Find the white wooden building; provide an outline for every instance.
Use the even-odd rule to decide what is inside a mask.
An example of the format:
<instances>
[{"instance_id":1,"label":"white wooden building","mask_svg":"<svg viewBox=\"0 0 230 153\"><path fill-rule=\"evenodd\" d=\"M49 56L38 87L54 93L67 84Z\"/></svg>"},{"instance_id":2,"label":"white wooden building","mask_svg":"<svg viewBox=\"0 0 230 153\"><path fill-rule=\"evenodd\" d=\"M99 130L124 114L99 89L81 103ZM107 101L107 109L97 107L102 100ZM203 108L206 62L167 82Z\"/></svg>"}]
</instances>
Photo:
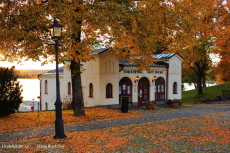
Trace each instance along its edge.
<instances>
[{"instance_id":1,"label":"white wooden building","mask_svg":"<svg viewBox=\"0 0 230 153\"><path fill-rule=\"evenodd\" d=\"M83 63L83 69L85 69L82 74L82 85L85 107L106 106L118 106L121 97L128 97L130 102L135 104L142 105L142 101L149 100L154 100L160 103L168 99L181 99L181 83L182 69L181 65L183 59L178 53L161 54L155 55L153 58L160 60L151 66L149 71L139 72L137 67L133 64L125 62L121 62L111 54L109 50L105 48L97 49L90 55L94 56L94 60ZM46 73L40 74L40 90L41 110L51 110L55 109L54 103L56 99L56 86L55 69ZM71 86L71 72L64 68L60 68L60 93L62 101L69 97L70 98L72 93Z\"/></svg>"}]
</instances>

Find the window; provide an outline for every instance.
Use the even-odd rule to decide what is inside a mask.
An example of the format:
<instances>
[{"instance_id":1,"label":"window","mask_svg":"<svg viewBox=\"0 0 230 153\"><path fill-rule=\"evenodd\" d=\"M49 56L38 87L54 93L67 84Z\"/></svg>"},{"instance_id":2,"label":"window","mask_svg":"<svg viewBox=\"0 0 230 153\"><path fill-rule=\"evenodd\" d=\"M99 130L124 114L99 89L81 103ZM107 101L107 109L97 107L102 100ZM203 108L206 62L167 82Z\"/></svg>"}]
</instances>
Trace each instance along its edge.
<instances>
[{"instance_id":1,"label":"window","mask_svg":"<svg viewBox=\"0 0 230 153\"><path fill-rule=\"evenodd\" d=\"M177 94L177 82L174 82L173 85L173 94Z\"/></svg>"},{"instance_id":2,"label":"window","mask_svg":"<svg viewBox=\"0 0 230 153\"><path fill-rule=\"evenodd\" d=\"M91 82L89 85L89 97L93 98L93 84Z\"/></svg>"},{"instance_id":3,"label":"window","mask_svg":"<svg viewBox=\"0 0 230 153\"><path fill-rule=\"evenodd\" d=\"M68 95L71 95L71 84L72 83L68 82Z\"/></svg>"},{"instance_id":4,"label":"window","mask_svg":"<svg viewBox=\"0 0 230 153\"><path fill-rule=\"evenodd\" d=\"M46 101L45 106L45 110L48 110L48 103Z\"/></svg>"},{"instance_id":5,"label":"window","mask_svg":"<svg viewBox=\"0 0 230 153\"><path fill-rule=\"evenodd\" d=\"M110 83L109 82L106 86L106 98L113 98L112 95L112 84Z\"/></svg>"},{"instance_id":6,"label":"window","mask_svg":"<svg viewBox=\"0 0 230 153\"><path fill-rule=\"evenodd\" d=\"M48 94L48 82L49 81L45 80L45 94Z\"/></svg>"},{"instance_id":7,"label":"window","mask_svg":"<svg viewBox=\"0 0 230 153\"><path fill-rule=\"evenodd\" d=\"M155 100L158 101L165 100L165 82L163 78L161 77L159 77L155 82Z\"/></svg>"}]
</instances>

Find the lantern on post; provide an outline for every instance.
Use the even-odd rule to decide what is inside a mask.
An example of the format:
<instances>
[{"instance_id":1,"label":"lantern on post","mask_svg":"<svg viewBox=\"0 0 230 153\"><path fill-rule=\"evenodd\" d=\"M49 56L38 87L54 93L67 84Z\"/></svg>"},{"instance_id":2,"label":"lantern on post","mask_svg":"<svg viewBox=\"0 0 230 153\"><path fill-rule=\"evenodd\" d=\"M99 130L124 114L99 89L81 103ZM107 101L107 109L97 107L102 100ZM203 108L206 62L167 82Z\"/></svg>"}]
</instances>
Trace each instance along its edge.
<instances>
[{"instance_id":1,"label":"lantern on post","mask_svg":"<svg viewBox=\"0 0 230 153\"><path fill-rule=\"evenodd\" d=\"M139 81L139 77L138 75L135 79L135 83L137 83Z\"/></svg>"},{"instance_id":2,"label":"lantern on post","mask_svg":"<svg viewBox=\"0 0 230 153\"><path fill-rule=\"evenodd\" d=\"M57 18L54 18L53 25L49 27L50 32L51 36L51 38L55 40L56 39L60 39L62 31L62 25L58 24L57 20L55 19Z\"/></svg>"},{"instance_id":3,"label":"lantern on post","mask_svg":"<svg viewBox=\"0 0 230 153\"><path fill-rule=\"evenodd\" d=\"M51 44L55 46L56 64L56 100L54 105L55 105L56 118L55 123L55 136L52 138L57 139L61 139L66 138L66 135L64 133L64 128L62 116L62 103L60 97L59 77L58 59L58 46L61 44L58 44L58 40L60 39L62 31L62 26L57 22L56 18L54 18L53 25L49 28L51 36L51 37L55 42L55 44Z\"/></svg>"},{"instance_id":4,"label":"lantern on post","mask_svg":"<svg viewBox=\"0 0 230 153\"><path fill-rule=\"evenodd\" d=\"M157 78L155 75L152 79L152 83L155 82L155 81Z\"/></svg>"}]
</instances>

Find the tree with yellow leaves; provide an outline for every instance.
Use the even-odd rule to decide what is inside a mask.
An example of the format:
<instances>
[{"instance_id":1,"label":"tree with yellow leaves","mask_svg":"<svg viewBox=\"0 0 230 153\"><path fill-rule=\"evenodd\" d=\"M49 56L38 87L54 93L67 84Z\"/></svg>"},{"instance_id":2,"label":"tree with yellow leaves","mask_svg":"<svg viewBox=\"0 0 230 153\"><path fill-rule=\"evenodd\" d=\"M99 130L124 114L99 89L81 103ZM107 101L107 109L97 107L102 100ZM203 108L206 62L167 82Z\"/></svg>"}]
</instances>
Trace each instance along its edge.
<instances>
[{"instance_id":1,"label":"tree with yellow leaves","mask_svg":"<svg viewBox=\"0 0 230 153\"><path fill-rule=\"evenodd\" d=\"M107 48L111 48L113 54L119 59L135 63L141 70L146 69L156 61L152 58L155 53L160 53L164 51L176 52L180 53L183 57L190 57L185 60L185 66L190 68L198 64L207 65L208 60L207 55L213 51L211 47L207 50L205 46L210 46L202 43L212 41L212 34L218 24L217 19L222 15L219 11L223 11L223 7L218 0L209 1L197 0L199 1L185 0L176 1L172 0L82 0L2 0L0 6L0 29L0 53L3 54L6 60L19 60L23 58L37 60L44 58L48 60L49 57L54 55L54 49L48 44L52 43L49 35L48 28L51 24L53 18L57 18L63 27L63 36L60 42L64 45L59 50L61 55L59 59L60 62L69 62L72 76L72 104L75 116L84 115L84 105L82 96L81 77L81 63L89 60L93 57L88 54L92 52L93 45L103 42ZM203 93L200 89L198 93Z\"/></svg>"},{"instance_id":2,"label":"tree with yellow leaves","mask_svg":"<svg viewBox=\"0 0 230 153\"><path fill-rule=\"evenodd\" d=\"M203 94L202 87L202 78L205 83L205 72L212 63L209 55L212 53L217 54L219 51L218 47L216 44L217 40L222 39L222 38L216 35L218 29L223 27L222 24L222 20L223 16L228 12L225 6L222 1L218 0L199 0L195 1L187 0L182 0L178 1L174 1L173 5L175 9L173 14L177 16L177 30L175 29L174 41L171 45L172 50L177 52L184 57L188 57L184 61L183 65L187 72L192 71L197 75L197 84L198 94Z\"/></svg>"},{"instance_id":3,"label":"tree with yellow leaves","mask_svg":"<svg viewBox=\"0 0 230 153\"><path fill-rule=\"evenodd\" d=\"M92 52L93 45L108 40L103 44L107 47L112 49L113 54L122 60L127 60L135 63L142 69L148 68L153 62L153 53L162 48L167 48L170 41L167 36L171 31L166 29L172 25L170 20L172 16L170 13L168 5L160 0L137 1L129 0L90 0L86 1L82 0L2 0L0 6L0 29L0 52L8 61L15 60L19 61L23 58L30 59L37 61L42 58L48 59L54 55L54 49L49 45L52 41L49 34L48 29L52 22L52 18L57 18L63 27L63 36L59 42L63 44L58 53L64 56L59 56L59 62L69 62L72 76L72 104L75 116L85 115L82 95L81 78L81 63L89 60L93 57L88 54Z\"/></svg>"},{"instance_id":4,"label":"tree with yellow leaves","mask_svg":"<svg viewBox=\"0 0 230 153\"><path fill-rule=\"evenodd\" d=\"M218 79L218 82L222 83L225 82L229 82L230 80L230 52L229 54L230 48L230 16L229 12L228 12L224 14L221 19L218 19L222 22L221 26L218 27L215 34L216 38L217 37L221 39L217 39L216 46L217 46L219 50L218 54L218 58L220 58L220 62L219 63L218 62L215 70L215 74ZM225 7L228 11L230 8L230 3L229 1L225 1Z\"/></svg>"}]
</instances>

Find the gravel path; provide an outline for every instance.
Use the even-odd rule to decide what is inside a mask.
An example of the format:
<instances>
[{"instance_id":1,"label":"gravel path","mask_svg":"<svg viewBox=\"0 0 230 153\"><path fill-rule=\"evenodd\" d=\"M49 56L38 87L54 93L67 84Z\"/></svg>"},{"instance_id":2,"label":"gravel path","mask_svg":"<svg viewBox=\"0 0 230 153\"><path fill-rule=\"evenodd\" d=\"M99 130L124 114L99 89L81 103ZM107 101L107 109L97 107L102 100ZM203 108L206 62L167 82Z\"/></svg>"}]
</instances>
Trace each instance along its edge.
<instances>
[{"instance_id":1,"label":"gravel path","mask_svg":"<svg viewBox=\"0 0 230 153\"><path fill-rule=\"evenodd\" d=\"M193 108L167 112L155 113L154 110L149 113L145 116L141 116L137 117L129 118L116 119L112 120L96 121L83 123L79 123L67 125L65 125L64 130L65 128L65 133L68 133L76 131L83 131L113 127L126 125L133 124L137 124L151 122L165 120L178 118L195 116L205 114L214 113L219 112L230 111L230 104L210 104L206 105L193 105L192 104ZM39 136L54 135L54 130L55 132L54 126L50 126L48 127L44 127L38 128L28 129L17 131L4 132L0 133L0 142L8 142L14 140L19 140L25 138L35 137Z\"/></svg>"}]
</instances>

